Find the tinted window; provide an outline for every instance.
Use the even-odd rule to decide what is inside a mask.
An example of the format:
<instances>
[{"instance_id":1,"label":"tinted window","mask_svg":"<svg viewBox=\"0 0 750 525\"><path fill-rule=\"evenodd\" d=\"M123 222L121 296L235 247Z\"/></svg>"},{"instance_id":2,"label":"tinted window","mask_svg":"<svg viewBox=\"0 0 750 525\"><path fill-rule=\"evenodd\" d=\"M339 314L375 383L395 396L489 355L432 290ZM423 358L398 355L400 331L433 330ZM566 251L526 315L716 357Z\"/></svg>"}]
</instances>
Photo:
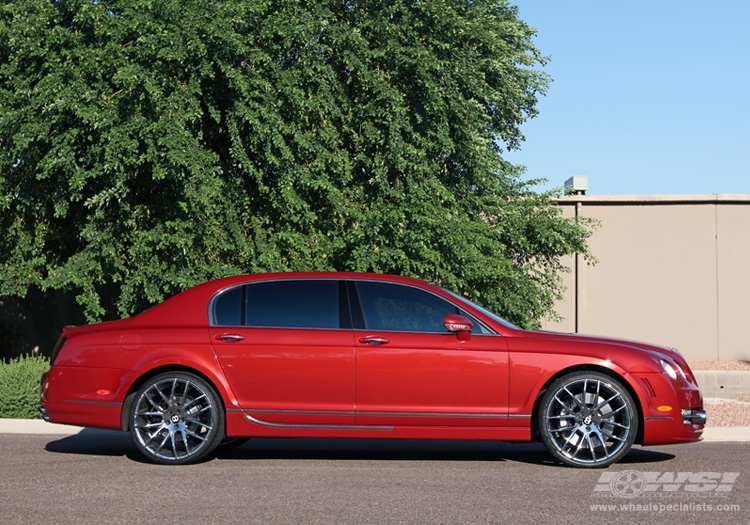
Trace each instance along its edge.
<instances>
[{"instance_id":1,"label":"tinted window","mask_svg":"<svg viewBox=\"0 0 750 525\"><path fill-rule=\"evenodd\" d=\"M214 324L222 326L237 326L241 325L242 295L244 286L238 286L225 291L218 296L214 303Z\"/></svg>"},{"instance_id":2,"label":"tinted window","mask_svg":"<svg viewBox=\"0 0 750 525\"><path fill-rule=\"evenodd\" d=\"M246 326L300 328L339 328L338 280L284 280L279 281L249 284L246 291L245 322Z\"/></svg>"},{"instance_id":3,"label":"tinted window","mask_svg":"<svg viewBox=\"0 0 750 525\"><path fill-rule=\"evenodd\" d=\"M443 322L445 316L450 313L458 313L458 308L449 302L430 293L409 286L367 281L356 282L357 290L365 322L366 328L376 330L443 333L447 332Z\"/></svg>"}]
</instances>

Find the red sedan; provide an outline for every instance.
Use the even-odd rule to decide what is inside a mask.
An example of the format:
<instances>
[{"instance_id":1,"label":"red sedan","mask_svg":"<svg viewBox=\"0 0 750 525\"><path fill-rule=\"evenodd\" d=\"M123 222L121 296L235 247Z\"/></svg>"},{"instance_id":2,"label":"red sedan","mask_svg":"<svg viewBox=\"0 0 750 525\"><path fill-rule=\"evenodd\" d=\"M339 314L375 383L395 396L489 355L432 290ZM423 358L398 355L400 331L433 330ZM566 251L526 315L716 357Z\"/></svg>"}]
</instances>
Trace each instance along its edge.
<instances>
[{"instance_id":1,"label":"red sedan","mask_svg":"<svg viewBox=\"0 0 750 525\"><path fill-rule=\"evenodd\" d=\"M457 439L542 441L555 459L573 467L602 467L622 459L634 443L651 445L699 441L706 419L699 388L684 358L674 350L629 341L522 330L462 297L418 280L384 275L345 273L287 273L230 277L195 286L132 318L64 330L53 352L51 369L42 378L41 411L48 422L130 431L139 450L151 461L167 464L187 464L210 457L224 441L253 437L303 437Z\"/></svg>"}]
</instances>

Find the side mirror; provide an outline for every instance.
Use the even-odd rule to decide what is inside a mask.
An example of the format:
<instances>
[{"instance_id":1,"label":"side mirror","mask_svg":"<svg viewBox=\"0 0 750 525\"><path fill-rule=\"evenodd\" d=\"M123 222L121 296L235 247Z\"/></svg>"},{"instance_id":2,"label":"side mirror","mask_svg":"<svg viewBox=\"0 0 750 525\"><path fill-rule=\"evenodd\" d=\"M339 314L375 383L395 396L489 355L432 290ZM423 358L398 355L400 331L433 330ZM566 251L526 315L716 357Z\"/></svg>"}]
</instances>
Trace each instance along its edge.
<instances>
[{"instance_id":1,"label":"side mirror","mask_svg":"<svg viewBox=\"0 0 750 525\"><path fill-rule=\"evenodd\" d=\"M444 319L444 324L447 330L456 334L457 338L462 341L468 341L471 336L471 331L473 327L473 323L466 317L458 314L448 314Z\"/></svg>"}]
</instances>

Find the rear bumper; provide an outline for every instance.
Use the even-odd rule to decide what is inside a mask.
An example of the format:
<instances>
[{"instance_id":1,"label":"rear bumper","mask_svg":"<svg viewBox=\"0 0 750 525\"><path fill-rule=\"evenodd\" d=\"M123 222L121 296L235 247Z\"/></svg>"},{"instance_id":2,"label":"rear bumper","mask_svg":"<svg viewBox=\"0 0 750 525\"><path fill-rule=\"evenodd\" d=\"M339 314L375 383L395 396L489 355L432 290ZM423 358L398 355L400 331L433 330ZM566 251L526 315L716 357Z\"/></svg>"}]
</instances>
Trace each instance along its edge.
<instances>
[{"instance_id":1,"label":"rear bumper","mask_svg":"<svg viewBox=\"0 0 750 525\"><path fill-rule=\"evenodd\" d=\"M54 367L43 375L41 382L40 404L39 409L45 422L97 428L120 430L122 403L114 396L124 374L121 370L98 369L93 374L92 369Z\"/></svg>"}]
</instances>

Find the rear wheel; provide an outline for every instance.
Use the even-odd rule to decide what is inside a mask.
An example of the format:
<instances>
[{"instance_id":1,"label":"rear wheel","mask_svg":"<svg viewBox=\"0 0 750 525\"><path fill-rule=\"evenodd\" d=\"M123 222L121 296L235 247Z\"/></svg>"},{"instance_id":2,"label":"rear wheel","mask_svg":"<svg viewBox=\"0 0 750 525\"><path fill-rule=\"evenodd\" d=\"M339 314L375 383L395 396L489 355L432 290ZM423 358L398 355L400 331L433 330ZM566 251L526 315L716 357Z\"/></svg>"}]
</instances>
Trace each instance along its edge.
<instances>
[{"instance_id":1,"label":"rear wheel","mask_svg":"<svg viewBox=\"0 0 750 525\"><path fill-rule=\"evenodd\" d=\"M130 415L130 431L138 449L146 458L157 463L168 464L187 464L199 461L213 453L224 437L224 414L222 405L213 387L202 379L192 374L183 372L168 372L152 378L137 391Z\"/></svg>"},{"instance_id":2,"label":"rear wheel","mask_svg":"<svg viewBox=\"0 0 750 525\"><path fill-rule=\"evenodd\" d=\"M617 381L608 375L596 372L583 371L569 374L555 381L542 397L537 423L543 441L547 449L558 461L573 467L604 467L620 460L631 448L638 431L638 418L636 406L628 391Z\"/></svg>"}]
</instances>

